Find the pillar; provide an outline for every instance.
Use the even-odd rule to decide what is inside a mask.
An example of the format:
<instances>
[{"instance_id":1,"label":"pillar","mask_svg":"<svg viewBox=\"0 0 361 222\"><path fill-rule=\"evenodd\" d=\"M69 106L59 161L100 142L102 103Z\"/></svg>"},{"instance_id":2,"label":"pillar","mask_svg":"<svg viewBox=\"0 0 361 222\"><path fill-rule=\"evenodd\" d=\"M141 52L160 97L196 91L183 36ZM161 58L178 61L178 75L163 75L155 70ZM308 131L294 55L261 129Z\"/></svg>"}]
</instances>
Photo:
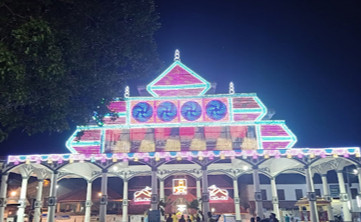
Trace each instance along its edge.
<instances>
[{"instance_id":1,"label":"pillar","mask_svg":"<svg viewBox=\"0 0 361 222\"><path fill-rule=\"evenodd\" d=\"M164 188L164 180L162 179L160 179L160 184L159 193L160 191L159 197L160 195L160 202L161 200L164 204L165 199Z\"/></svg>"},{"instance_id":2,"label":"pillar","mask_svg":"<svg viewBox=\"0 0 361 222\"><path fill-rule=\"evenodd\" d=\"M122 215L122 222L127 222L128 220L128 181L127 179L123 179L123 195L122 212L123 212Z\"/></svg>"},{"instance_id":3,"label":"pillar","mask_svg":"<svg viewBox=\"0 0 361 222\"><path fill-rule=\"evenodd\" d=\"M202 166L202 210L204 217L204 221L208 221L208 212L210 212L209 200L208 185L208 179L207 170L207 166Z\"/></svg>"},{"instance_id":4,"label":"pillar","mask_svg":"<svg viewBox=\"0 0 361 222\"><path fill-rule=\"evenodd\" d=\"M7 173L3 173L1 179L0 196L0 221L4 221L4 214L6 205L7 189L7 185L8 175Z\"/></svg>"},{"instance_id":5,"label":"pillar","mask_svg":"<svg viewBox=\"0 0 361 222\"><path fill-rule=\"evenodd\" d=\"M35 222L39 222L41 217L42 200L43 184L43 179L38 179L38 183L37 188L36 198L34 206L34 217L33 221Z\"/></svg>"},{"instance_id":6,"label":"pillar","mask_svg":"<svg viewBox=\"0 0 361 222\"><path fill-rule=\"evenodd\" d=\"M323 191L323 196L326 200L330 200L332 202L331 196L330 195L328 183L327 178L327 174L322 174L321 176ZM329 220L334 220L333 212L332 211L331 206L330 204L327 208L327 212Z\"/></svg>"},{"instance_id":7,"label":"pillar","mask_svg":"<svg viewBox=\"0 0 361 222\"><path fill-rule=\"evenodd\" d=\"M352 221L352 217L348 206L349 199L348 195L346 191L345 184L343 176L343 172L344 171L340 170L338 171L337 172L337 176L339 185L340 195L340 199L342 203L343 217L343 221Z\"/></svg>"},{"instance_id":8,"label":"pillar","mask_svg":"<svg viewBox=\"0 0 361 222\"><path fill-rule=\"evenodd\" d=\"M85 207L85 211L84 222L90 222L91 218L91 213L92 199L91 201L92 193L92 181L88 181L87 184L86 198Z\"/></svg>"},{"instance_id":9,"label":"pillar","mask_svg":"<svg viewBox=\"0 0 361 222\"><path fill-rule=\"evenodd\" d=\"M202 200L201 191L201 182L200 178L197 178L196 181L196 194L198 202L198 206L199 210L202 210L202 203L201 198Z\"/></svg>"},{"instance_id":10,"label":"pillar","mask_svg":"<svg viewBox=\"0 0 361 222\"><path fill-rule=\"evenodd\" d=\"M60 213L61 211L61 203L57 203L56 206L56 213ZM67 208L68 208L69 205L66 205ZM67 210L69 209L65 209Z\"/></svg>"},{"instance_id":11,"label":"pillar","mask_svg":"<svg viewBox=\"0 0 361 222\"><path fill-rule=\"evenodd\" d=\"M254 167L253 170L253 179L254 189L255 199L256 211L256 215L262 218L264 217L263 212L262 196L260 190L259 173L258 167Z\"/></svg>"},{"instance_id":12,"label":"pillar","mask_svg":"<svg viewBox=\"0 0 361 222\"><path fill-rule=\"evenodd\" d=\"M233 178L233 184L234 196L235 212L236 220L237 222L241 222L240 204L239 194L238 185L237 177L235 178Z\"/></svg>"},{"instance_id":13,"label":"pillar","mask_svg":"<svg viewBox=\"0 0 361 222\"><path fill-rule=\"evenodd\" d=\"M314 184L313 184L311 171L309 167L305 167L306 184L307 186L308 197L310 208L310 219L312 222L314 221L318 221L318 213L316 203L316 195L314 189Z\"/></svg>"},{"instance_id":14,"label":"pillar","mask_svg":"<svg viewBox=\"0 0 361 222\"><path fill-rule=\"evenodd\" d=\"M277 192L276 179L275 177L271 177L271 181L270 179L271 185L272 201L273 207L273 211L276 215L277 218L281 218L279 207L278 193Z\"/></svg>"},{"instance_id":15,"label":"pillar","mask_svg":"<svg viewBox=\"0 0 361 222\"><path fill-rule=\"evenodd\" d=\"M158 191L157 174L157 167L153 166L152 168L151 175L151 189L152 193L151 198L151 210L157 210L158 208Z\"/></svg>"},{"instance_id":16,"label":"pillar","mask_svg":"<svg viewBox=\"0 0 361 222\"><path fill-rule=\"evenodd\" d=\"M21 190L20 192L19 203L20 204L18 208L17 215L17 222L24 222L25 209L27 200L26 201L26 196L28 180L29 177L25 176L27 177L22 177Z\"/></svg>"},{"instance_id":17,"label":"pillar","mask_svg":"<svg viewBox=\"0 0 361 222\"><path fill-rule=\"evenodd\" d=\"M76 208L75 212L78 213L81 211L81 205L79 201L76 206Z\"/></svg>"},{"instance_id":18,"label":"pillar","mask_svg":"<svg viewBox=\"0 0 361 222\"><path fill-rule=\"evenodd\" d=\"M56 192L57 182L58 172L56 171L52 173L50 190L48 202L48 215L47 222L55 222L55 218L56 200Z\"/></svg>"},{"instance_id":19,"label":"pillar","mask_svg":"<svg viewBox=\"0 0 361 222\"><path fill-rule=\"evenodd\" d=\"M359 186L359 195L361 195L361 167L358 167L357 170L358 181L360 182L358 182Z\"/></svg>"},{"instance_id":20,"label":"pillar","mask_svg":"<svg viewBox=\"0 0 361 222\"><path fill-rule=\"evenodd\" d=\"M107 202L108 197L107 196L107 185L108 179L107 174L107 170L103 170L102 173L101 186L101 190L102 196L100 202L100 207L99 218L100 222L105 222L106 220Z\"/></svg>"}]
</instances>

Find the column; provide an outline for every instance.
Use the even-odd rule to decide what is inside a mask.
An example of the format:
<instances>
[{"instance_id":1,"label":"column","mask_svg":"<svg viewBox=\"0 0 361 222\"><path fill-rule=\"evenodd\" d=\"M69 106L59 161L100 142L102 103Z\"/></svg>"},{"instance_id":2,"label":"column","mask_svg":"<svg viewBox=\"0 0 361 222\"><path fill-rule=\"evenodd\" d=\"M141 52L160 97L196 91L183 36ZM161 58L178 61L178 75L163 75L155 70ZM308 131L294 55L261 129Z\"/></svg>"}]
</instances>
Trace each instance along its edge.
<instances>
[{"instance_id":1,"label":"column","mask_svg":"<svg viewBox=\"0 0 361 222\"><path fill-rule=\"evenodd\" d=\"M164 204L165 199L164 188L164 180L162 179L160 179L160 186L159 190L160 194L159 197L160 195L160 202L161 200Z\"/></svg>"},{"instance_id":2,"label":"column","mask_svg":"<svg viewBox=\"0 0 361 222\"><path fill-rule=\"evenodd\" d=\"M56 192L57 182L58 172L56 171L52 173L50 190L48 202L48 216L47 221L50 222L55 222L55 218L56 200Z\"/></svg>"},{"instance_id":3,"label":"column","mask_svg":"<svg viewBox=\"0 0 361 222\"><path fill-rule=\"evenodd\" d=\"M238 185L237 177L235 178L233 178L233 183L234 195L235 211L236 220L237 222L241 222L240 204L239 194Z\"/></svg>"},{"instance_id":4,"label":"column","mask_svg":"<svg viewBox=\"0 0 361 222\"><path fill-rule=\"evenodd\" d=\"M108 179L107 174L107 170L103 170L102 172L101 189L102 196L100 202L100 207L99 218L100 222L105 222L106 220L107 202L107 185Z\"/></svg>"},{"instance_id":5,"label":"column","mask_svg":"<svg viewBox=\"0 0 361 222\"><path fill-rule=\"evenodd\" d=\"M262 196L260 190L259 174L258 170L259 171L257 166L256 165L253 169L253 181L254 187L255 199L256 211L256 215L262 218L264 217L263 212Z\"/></svg>"},{"instance_id":6,"label":"column","mask_svg":"<svg viewBox=\"0 0 361 222\"><path fill-rule=\"evenodd\" d=\"M128 179L123 179L123 195L122 212L123 212L122 215L122 222L127 222L128 220Z\"/></svg>"},{"instance_id":7,"label":"column","mask_svg":"<svg viewBox=\"0 0 361 222\"><path fill-rule=\"evenodd\" d=\"M277 218L281 218L280 216L279 205L278 194L277 192L276 179L275 177L271 177L271 181L270 179L271 185L272 201L273 206L273 210L276 215Z\"/></svg>"},{"instance_id":8,"label":"column","mask_svg":"<svg viewBox=\"0 0 361 222\"><path fill-rule=\"evenodd\" d=\"M359 195L361 195L361 167L358 167L357 170L358 181L359 187Z\"/></svg>"},{"instance_id":9,"label":"column","mask_svg":"<svg viewBox=\"0 0 361 222\"><path fill-rule=\"evenodd\" d=\"M158 191L157 174L157 167L153 166L152 168L151 177L151 186L152 190L151 203L151 210L157 210L158 208Z\"/></svg>"},{"instance_id":10,"label":"column","mask_svg":"<svg viewBox=\"0 0 361 222\"><path fill-rule=\"evenodd\" d=\"M350 211L348 207L348 203L349 199L348 195L346 191L343 175L343 171L342 170L338 170L340 171L337 171L337 176L339 185L340 195L340 199L342 203L343 215L344 216L343 221L352 221L352 217Z\"/></svg>"},{"instance_id":11,"label":"column","mask_svg":"<svg viewBox=\"0 0 361 222\"><path fill-rule=\"evenodd\" d=\"M202 199L201 192L201 180L202 179L198 178L196 180L196 194L198 202L198 206L199 210L202 210L202 204L201 197Z\"/></svg>"},{"instance_id":12,"label":"column","mask_svg":"<svg viewBox=\"0 0 361 222\"><path fill-rule=\"evenodd\" d=\"M208 184L207 166L202 166L202 210L204 217L205 220L203 221L208 221L208 212L210 212L209 201Z\"/></svg>"},{"instance_id":13,"label":"column","mask_svg":"<svg viewBox=\"0 0 361 222\"><path fill-rule=\"evenodd\" d=\"M318 213L316 203L316 195L314 191L314 185L312 180L312 176L310 168L308 166L306 167L305 168L306 183L307 187L308 197L310 208L310 219L312 222L314 221L318 221Z\"/></svg>"},{"instance_id":14,"label":"column","mask_svg":"<svg viewBox=\"0 0 361 222\"><path fill-rule=\"evenodd\" d=\"M90 222L91 218L91 210L92 202L91 198L92 194L92 181L87 181L87 190L86 194L85 211L84 222Z\"/></svg>"},{"instance_id":15,"label":"column","mask_svg":"<svg viewBox=\"0 0 361 222\"><path fill-rule=\"evenodd\" d=\"M34 206L34 222L39 222L41 217L42 198L43 184L43 179L38 179L38 183L37 188L36 198Z\"/></svg>"},{"instance_id":16,"label":"column","mask_svg":"<svg viewBox=\"0 0 361 222\"><path fill-rule=\"evenodd\" d=\"M323 191L323 196L326 200L330 200L332 202L331 196L330 196L328 183L327 178L327 174L322 174L321 176ZM327 209L327 212L329 220L334 220L333 211L332 213L331 205L329 205Z\"/></svg>"},{"instance_id":17,"label":"column","mask_svg":"<svg viewBox=\"0 0 361 222\"><path fill-rule=\"evenodd\" d=\"M4 221L4 213L6 205L7 189L7 185L8 175L7 173L3 173L1 179L0 197L0 220L1 222Z\"/></svg>"},{"instance_id":18,"label":"column","mask_svg":"<svg viewBox=\"0 0 361 222\"><path fill-rule=\"evenodd\" d=\"M26 196L28 180L29 177L25 176L27 177L22 177L22 181L20 194L19 203L20 204L18 208L17 215L17 222L24 222L25 209L27 200L26 201Z\"/></svg>"}]
</instances>

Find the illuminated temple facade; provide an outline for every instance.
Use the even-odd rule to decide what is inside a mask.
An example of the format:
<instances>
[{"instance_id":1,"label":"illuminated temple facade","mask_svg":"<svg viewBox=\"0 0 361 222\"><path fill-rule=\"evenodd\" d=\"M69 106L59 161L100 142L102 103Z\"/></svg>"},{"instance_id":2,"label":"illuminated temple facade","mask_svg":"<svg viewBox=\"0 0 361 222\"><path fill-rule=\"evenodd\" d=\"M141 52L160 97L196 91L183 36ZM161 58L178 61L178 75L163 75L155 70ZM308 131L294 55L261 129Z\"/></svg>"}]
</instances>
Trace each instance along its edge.
<instances>
[{"instance_id":1,"label":"illuminated temple facade","mask_svg":"<svg viewBox=\"0 0 361 222\"><path fill-rule=\"evenodd\" d=\"M22 183L19 192L17 213L17 222L23 222L31 209L27 208L30 201L27 186L30 180L36 180L37 186L32 205L34 221L38 222L41 218L41 209L45 209L45 217L48 221L53 222L60 208L61 201L57 187L59 181L70 178L85 181L82 204L84 221L89 222L95 211L101 222L105 222L112 201L120 200L120 208L117 212L123 222L134 221L132 215L143 215L146 210L157 211L164 202L165 214L180 212L192 214L199 208L207 218L207 212L230 215L236 221L248 219L250 215L264 217L266 209L281 217L277 178L283 175L301 174L306 182L300 189L304 191L296 204L303 206L301 214L310 221L328 221L333 219L332 202L339 202L344 220L351 221L352 214L350 210L351 198L345 187L343 172L347 169L354 169L357 177L361 178L360 151L358 147L324 148L294 148L297 138L282 120L271 120L266 107L255 93L235 93L233 83L230 83L228 94L215 94L213 85L182 63L176 50L174 61L164 72L147 85L141 96L130 96L128 86L122 98L117 98L109 104L109 114L101 118L95 113L93 120L87 126L79 126L65 144L71 153L65 154L8 156L7 162L3 162L0 195L0 218L9 217L6 209L11 197L7 188L7 181L10 174L20 174ZM335 172L338 180L336 184L339 190L338 197L333 200L326 175L331 171ZM114 178L118 178L121 195L116 198L110 188L110 183ZM313 180L316 174L322 179L321 191L317 194ZM265 188L259 181L265 176L270 184ZM46 192L44 192L44 181L51 181ZM94 180L99 182L99 189L93 184ZM249 179L252 181L250 185L243 182ZM263 191L268 190L268 199ZM321 207L320 203L325 203L325 208Z\"/></svg>"}]
</instances>

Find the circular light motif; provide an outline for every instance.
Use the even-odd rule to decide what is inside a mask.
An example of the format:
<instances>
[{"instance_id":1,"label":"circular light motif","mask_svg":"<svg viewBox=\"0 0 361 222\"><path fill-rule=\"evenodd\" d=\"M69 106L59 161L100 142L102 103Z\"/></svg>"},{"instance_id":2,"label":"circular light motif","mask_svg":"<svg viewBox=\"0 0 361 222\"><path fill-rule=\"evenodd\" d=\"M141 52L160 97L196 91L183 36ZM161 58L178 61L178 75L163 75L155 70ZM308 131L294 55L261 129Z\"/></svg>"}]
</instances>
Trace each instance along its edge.
<instances>
[{"instance_id":1,"label":"circular light motif","mask_svg":"<svg viewBox=\"0 0 361 222\"><path fill-rule=\"evenodd\" d=\"M153 110L152 106L145 102L140 102L135 105L132 110L132 115L137 121L141 122L145 122L149 120L152 116L153 114Z\"/></svg>"},{"instance_id":2,"label":"circular light motif","mask_svg":"<svg viewBox=\"0 0 361 222\"><path fill-rule=\"evenodd\" d=\"M177 115L177 107L171 102L163 102L158 106L157 110L157 114L158 118L162 120L163 121L168 122L174 119Z\"/></svg>"},{"instance_id":3,"label":"circular light motif","mask_svg":"<svg viewBox=\"0 0 361 222\"><path fill-rule=\"evenodd\" d=\"M181 113L184 118L189 121L193 121L198 119L201 116L202 112L201 106L196 102L192 101L187 101L189 102L184 103L182 107L181 108Z\"/></svg>"},{"instance_id":4,"label":"circular light motif","mask_svg":"<svg viewBox=\"0 0 361 222\"><path fill-rule=\"evenodd\" d=\"M206 107L206 112L208 117L214 120L219 120L223 118L224 118L227 113L227 108L225 104L219 100L213 100L209 102Z\"/></svg>"}]
</instances>

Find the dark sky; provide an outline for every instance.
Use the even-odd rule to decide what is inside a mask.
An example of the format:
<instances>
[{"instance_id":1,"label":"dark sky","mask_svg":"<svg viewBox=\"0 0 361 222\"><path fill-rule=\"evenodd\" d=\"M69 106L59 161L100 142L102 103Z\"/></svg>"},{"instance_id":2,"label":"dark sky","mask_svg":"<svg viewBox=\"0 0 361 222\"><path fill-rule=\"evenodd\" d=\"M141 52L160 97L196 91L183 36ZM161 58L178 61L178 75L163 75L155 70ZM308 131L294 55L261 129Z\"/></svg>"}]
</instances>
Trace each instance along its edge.
<instances>
[{"instance_id":1,"label":"dark sky","mask_svg":"<svg viewBox=\"0 0 361 222\"><path fill-rule=\"evenodd\" d=\"M217 82L217 93L228 92L228 85L231 80L235 83L236 92L256 92L265 105L276 110L276 114L273 119L286 120L288 127L298 136L298 142L295 147L320 147L361 146L361 140L361 3L357 1L257 1L252 0L246 1L237 0L231 1L186 1L161 0L156 1L162 27L156 34L159 54L165 68L172 63L174 50L181 50L181 61L210 82ZM48 153L63 153L68 152L64 145L67 138L73 131L58 134L32 136L11 135L8 141L0 144L2 155L13 154ZM148 77L138 84L146 84L161 73L150 73ZM132 90L136 86L131 84Z\"/></svg>"}]
</instances>

